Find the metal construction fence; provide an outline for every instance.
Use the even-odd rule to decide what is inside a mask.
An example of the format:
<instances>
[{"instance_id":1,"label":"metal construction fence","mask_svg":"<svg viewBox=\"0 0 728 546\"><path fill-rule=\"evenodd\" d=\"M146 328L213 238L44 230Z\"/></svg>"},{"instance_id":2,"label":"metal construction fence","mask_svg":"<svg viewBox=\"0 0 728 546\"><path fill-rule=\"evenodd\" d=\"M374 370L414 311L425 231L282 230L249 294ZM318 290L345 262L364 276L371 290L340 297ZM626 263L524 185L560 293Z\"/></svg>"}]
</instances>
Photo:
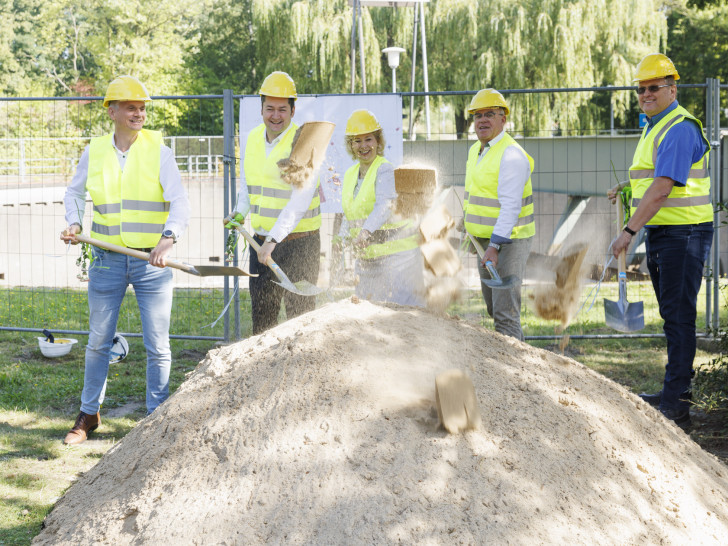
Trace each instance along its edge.
<instances>
[{"instance_id":1,"label":"metal construction fence","mask_svg":"<svg viewBox=\"0 0 728 546\"><path fill-rule=\"evenodd\" d=\"M79 278L79 247L65 247L58 238L65 226L63 196L85 146L91 138L109 132L110 125L100 113L99 98L0 98L0 330L37 332L47 328L57 332L87 334L86 284ZM625 177L640 133L635 105L619 110L631 88L607 88L515 90L504 91L514 110L506 128L536 161L533 176L536 229L529 268L577 243L589 244L587 259L593 272L581 295L582 310L568 328L572 336L625 336L605 328L602 298L617 299L614 272L608 271L596 298L597 281L607 261L609 244L616 234L615 212L605 196L607 190ZM239 95L227 90L223 95L155 97L148 110L147 128L161 130L175 155L192 207L189 229L176 246L172 257L191 264L224 264L226 237L221 221L233 203L241 167L237 116ZM457 222L462 197L467 151L477 138L471 133L459 134L453 119L452 99L468 100L475 92L399 93L406 104L427 94L434 111L431 124L410 124L405 107L403 120L381 120L402 125L403 162L435 166L440 186L452 189L447 205ZM249 299L244 278L237 285L233 278L195 277L175 270L175 295L171 331L173 338L231 340L250 335ZM714 203L724 203L727 163L720 125L721 113L728 112L725 86L711 78L703 84L679 85L679 95L704 106L704 129L712 147L710 159ZM717 228L700 301L702 331L718 331L722 300L720 279L728 253L726 239ZM629 299L645 302L646 335L659 335L659 313L643 260L643 244L635 244L628 258L630 272ZM448 312L488 325L479 289L475 257L461 249L463 296ZM332 264L331 240L337 215L331 211L323 215L320 286L330 287ZM554 323L536 320L529 305L529 291L534 287L527 277L522 311L527 339L552 336ZM131 288L119 318L119 332L140 336L141 324ZM354 291L344 282L319 297L320 305ZM247 265L247 256L240 251L233 260ZM715 227L721 226L721 212L716 211ZM91 206L86 208L86 225L90 220ZM351 267L351 255L345 254L346 266Z\"/></svg>"}]
</instances>

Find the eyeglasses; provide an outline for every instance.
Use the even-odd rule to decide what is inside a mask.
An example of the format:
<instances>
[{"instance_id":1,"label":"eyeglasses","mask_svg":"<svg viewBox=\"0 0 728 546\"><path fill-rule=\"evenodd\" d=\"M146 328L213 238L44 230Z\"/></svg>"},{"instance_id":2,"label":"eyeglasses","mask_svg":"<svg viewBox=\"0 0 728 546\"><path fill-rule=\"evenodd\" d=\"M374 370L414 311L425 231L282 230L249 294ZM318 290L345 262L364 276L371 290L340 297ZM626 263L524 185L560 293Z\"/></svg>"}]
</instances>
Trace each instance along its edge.
<instances>
[{"instance_id":1,"label":"eyeglasses","mask_svg":"<svg viewBox=\"0 0 728 546\"><path fill-rule=\"evenodd\" d=\"M640 95L644 94L648 89L651 93L655 93L661 88L668 87L672 85L673 84L665 84L661 85L652 85L645 87L646 86L638 87L635 92L639 95Z\"/></svg>"},{"instance_id":2,"label":"eyeglasses","mask_svg":"<svg viewBox=\"0 0 728 546\"><path fill-rule=\"evenodd\" d=\"M503 115L503 113L498 111L488 111L484 112L475 113L473 118L478 119L484 117L488 119L492 119L497 115Z\"/></svg>"}]
</instances>

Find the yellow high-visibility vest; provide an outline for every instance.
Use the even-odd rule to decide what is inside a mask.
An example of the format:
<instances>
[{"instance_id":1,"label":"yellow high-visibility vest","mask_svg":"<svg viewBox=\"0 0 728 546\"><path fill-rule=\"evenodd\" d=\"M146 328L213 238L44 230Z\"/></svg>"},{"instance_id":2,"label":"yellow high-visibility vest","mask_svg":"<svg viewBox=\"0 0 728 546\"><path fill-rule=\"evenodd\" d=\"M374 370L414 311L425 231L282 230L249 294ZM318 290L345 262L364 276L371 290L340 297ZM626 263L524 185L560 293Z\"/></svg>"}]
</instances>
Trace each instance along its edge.
<instances>
[{"instance_id":1,"label":"yellow high-visibility vest","mask_svg":"<svg viewBox=\"0 0 728 546\"><path fill-rule=\"evenodd\" d=\"M523 152L529 161L531 174L534 168L534 162L531 156L507 133L492 147L478 163L481 143L477 142L470 148L466 168L464 207L464 223L468 233L481 238L490 238L499 215L501 206L498 200L498 183L501 161L505 150L510 146L515 146ZM531 179L530 175L522 195L522 202L518 220L509 237L517 239L532 237L535 233L535 221Z\"/></svg>"},{"instance_id":2,"label":"yellow high-visibility vest","mask_svg":"<svg viewBox=\"0 0 728 546\"><path fill-rule=\"evenodd\" d=\"M268 232L273 228L281 212L290 200L292 193L292 187L281 179L277 162L290 156L294 136L298 126L292 122L289 129L266 158L265 147L265 125L262 124L251 130L247 140L244 159L244 171L249 195L251 224L254 231L264 230ZM297 226L293 229L294 233L318 230L321 225L320 198L317 188L307 211Z\"/></svg>"},{"instance_id":3,"label":"yellow high-visibility vest","mask_svg":"<svg viewBox=\"0 0 728 546\"><path fill-rule=\"evenodd\" d=\"M702 124L679 104L675 109L668 113L647 134L647 127L644 129L633 158L630 170L630 182L632 190L631 212L634 213L641 199L654 180L655 164L659 146L670 128L685 120L694 120L700 128L700 133L707 145L707 150L702 158L691 166L685 186L674 186L667 199L657 213L648 221L646 225L682 225L709 222L713 220L713 208L711 202L711 189L708 164L710 145L703 133Z\"/></svg>"},{"instance_id":4,"label":"yellow high-visibility vest","mask_svg":"<svg viewBox=\"0 0 728 546\"><path fill-rule=\"evenodd\" d=\"M90 143L88 173L86 187L93 201L93 220L91 236L100 240L127 247L138 248L154 247L159 241L169 214L170 203L164 200L160 178L160 160L162 141L162 132L142 129L129 149L123 173L113 143L113 134L93 138Z\"/></svg>"},{"instance_id":5,"label":"yellow high-visibility vest","mask_svg":"<svg viewBox=\"0 0 728 546\"><path fill-rule=\"evenodd\" d=\"M365 221L374 209L376 198L376 180L379 167L385 163L390 163L383 156L377 156L369 168L355 198L354 191L358 178L359 166L358 162L351 167L345 172L342 190L342 207L350 227L350 237L355 238L360 232ZM406 251L418 247L417 234L412 221L408 219L397 222L385 223L372 234L369 245L363 250L361 257L365 259L371 259Z\"/></svg>"}]
</instances>

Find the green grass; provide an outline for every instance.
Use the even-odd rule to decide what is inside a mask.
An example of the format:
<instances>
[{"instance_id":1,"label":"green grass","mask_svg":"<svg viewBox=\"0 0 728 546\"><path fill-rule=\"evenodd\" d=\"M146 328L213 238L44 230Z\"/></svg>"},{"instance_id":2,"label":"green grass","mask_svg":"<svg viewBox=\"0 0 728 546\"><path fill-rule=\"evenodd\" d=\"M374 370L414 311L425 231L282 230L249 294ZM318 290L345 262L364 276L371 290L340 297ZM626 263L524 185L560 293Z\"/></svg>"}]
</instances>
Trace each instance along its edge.
<instances>
[{"instance_id":1,"label":"green grass","mask_svg":"<svg viewBox=\"0 0 728 546\"><path fill-rule=\"evenodd\" d=\"M87 294L85 290L16 287L0 291L0 325L24 328L47 328L51 330L88 330L88 313ZM222 319L213 327L209 327L218 317L224 308L226 302L222 290L212 289L195 290L191 289L176 289L173 304L170 332L175 335L222 337L224 333L224 324ZM141 323L135 296L131 288L127 293L121 307L117 329L121 332L141 332ZM249 293L241 290L240 299L243 338L249 335L251 330Z\"/></svg>"},{"instance_id":2,"label":"green grass","mask_svg":"<svg viewBox=\"0 0 728 546\"><path fill-rule=\"evenodd\" d=\"M63 446L62 440L77 414L83 379L85 336L75 336L79 341L68 356L52 359L42 357L36 339L37 333L0 332L0 545L27 545L38 532L44 518L55 502L80 474L91 468L106 451L127 434L144 415L145 370L146 358L141 338L129 338L130 352L125 360L111 366L101 426L92 439L78 446ZM577 360L637 392L659 390L666 360L664 339L572 340L566 350ZM13 289L0 292L0 324L20 327L86 330L87 318L85 292L42 289ZM222 320L213 328L202 328L216 319L224 305L221 291L180 290L175 293L172 329L173 334L222 336ZM173 360L169 390L173 393L215 343L208 340L200 341L172 340ZM605 284L591 311L584 310L566 332L572 335L591 333L613 334L604 324L603 298L616 299L616 285ZM472 292L449 310L463 319L492 328L492 320L487 318L480 292ZM133 332L141 330L132 292L126 297L119 330ZM539 319L529 312L523 314L525 335L554 335L554 323ZM242 336L250 335L250 306L247 292L241 293ZM661 322L646 296L646 332L661 332ZM650 287L630 284L630 301L639 301L641 293ZM707 364L714 356L699 350L696 360L697 365ZM537 346L554 346L557 340L531 342ZM108 417L110 411L124 409L126 414L116 418ZM319 296L319 306L329 301L329 294ZM348 297L348 292L331 294L334 299ZM704 318L700 310L699 323Z\"/></svg>"}]
</instances>

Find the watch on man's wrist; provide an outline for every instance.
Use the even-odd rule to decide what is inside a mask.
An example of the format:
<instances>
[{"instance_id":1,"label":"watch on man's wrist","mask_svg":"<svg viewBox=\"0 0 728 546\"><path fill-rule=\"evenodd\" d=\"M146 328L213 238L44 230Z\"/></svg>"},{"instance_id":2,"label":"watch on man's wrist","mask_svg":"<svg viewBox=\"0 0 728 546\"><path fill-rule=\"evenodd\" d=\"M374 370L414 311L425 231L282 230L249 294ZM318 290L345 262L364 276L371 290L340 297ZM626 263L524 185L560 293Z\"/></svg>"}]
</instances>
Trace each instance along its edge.
<instances>
[{"instance_id":1,"label":"watch on man's wrist","mask_svg":"<svg viewBox=\"0 0 728 546\"><path fill-rule=\"evenodd\" d=\"M177 243L177 238L175 234L172 230L168 229L165 229L162 233L162 237L167 238L173 239L173 243Z\"/></svg>"},{"instance_id":2,"label":"watch on man's wrist","mask_svg":"<svg viewBox=\"0 0 728 546\"><path fill-rule=\"evenodd\" d=\"M626 226L622 229L631 236L635 236L636 234L636 232L627 226L625 225Z\"/></svg>"},{"instance_id":3,"label":"watch on man's wrist","mask_svg":"<svg viewBox=\"0 0 728 546\"><path fill-rule=\"evenodd\" d=\"M488 247L493 248L497 251L500 251L502 245L495 243L491 241L490 243L489 241Z\"/></svg>"},{"instance_id":4,"label":"watch on man's wrist","mask_svg":"<svg viewBox=\"0 0 728 546\"><path fill-rule=\"evenodd\" d=\"M269 235L265 237L264 242L266 243L271 242L275 244L279 244L278 243L271 235Z\"/></svg>"}]
</instances>

